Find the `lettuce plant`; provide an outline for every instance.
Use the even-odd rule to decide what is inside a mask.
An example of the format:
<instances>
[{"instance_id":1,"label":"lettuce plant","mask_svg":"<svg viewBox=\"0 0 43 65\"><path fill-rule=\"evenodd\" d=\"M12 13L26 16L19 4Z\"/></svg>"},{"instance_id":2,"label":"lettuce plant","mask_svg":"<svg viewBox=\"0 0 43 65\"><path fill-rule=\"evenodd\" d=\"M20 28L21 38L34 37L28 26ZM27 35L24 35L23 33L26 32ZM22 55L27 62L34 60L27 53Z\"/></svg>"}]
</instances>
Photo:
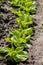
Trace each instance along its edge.
<instances>
[{"instance_id":1,"label":"lettuce plant","mask_svg":"<svg viewBox=\"0 0 43 65\"><path fill-rule=\"evenodd\" d=\"M17 47L16 49L14 48L0 47L0 55L4 53L5 54L4 57L5 59L14 61L18 62L25 61L28 57L28 55L26 51L25 50L24 52L22 47ZM1 58L3 57L1 56L0 56Z\"/></svg>"},{"instance_id":2,"label":"lettuce plant","mask_svg":"<svg viewBox=\"0 0 43 65\"><path fill-rule=\"evenodd\" d=\"M22 9L28 12L32 11L30 12L32 13L33 11L33 14L36 10L34 9L36 8L35 1L29 0L24 0L26 1L22 0L13 0L9 3L13 6L17 6L21 8L18 8L21 10Z\"/></svg>"},{"instance_id":3,"label":"lettuce plant","mask_svg":"<svg viewBox=\"0 0 43 65\"><path fill-rule=\"evenodd\" d=\"M13 11L11 12L15 14L20 17L16 18L15 22L16 20L17 24L18 22L19 28L28 28L32 23L32 16L28 13L26 13L22 11L11 10Z\"/></svg>"},{"instance_id":4,"label":"lettuce plant","mask_svg":"<svg viewBox=\"0 0 43 65\"><path fill-rule=\"evenodd\" d=\"M32 28L28 28L30 29L23 29L25 30L20 29L16 30L17 29L12 29L11 34L12 35L11 38L7 37L6 40L8 42L12 44L14 44L15 47L21 47L25 48L26 46L28 41L29 41L32 34L33 33Z\"/></svg>"},{"instance_id":5,"label":"lettuce plant","mask_svg":"<svg viewBox=\"0 0 43 65\"><path fill-rule=\"evenodd\" d=\"M32 17L28 14L26 14L22 13L20 17L16 18L16 22L17 22L20 28L28 28L32 23Z\"/></svg>"}]
</instances>

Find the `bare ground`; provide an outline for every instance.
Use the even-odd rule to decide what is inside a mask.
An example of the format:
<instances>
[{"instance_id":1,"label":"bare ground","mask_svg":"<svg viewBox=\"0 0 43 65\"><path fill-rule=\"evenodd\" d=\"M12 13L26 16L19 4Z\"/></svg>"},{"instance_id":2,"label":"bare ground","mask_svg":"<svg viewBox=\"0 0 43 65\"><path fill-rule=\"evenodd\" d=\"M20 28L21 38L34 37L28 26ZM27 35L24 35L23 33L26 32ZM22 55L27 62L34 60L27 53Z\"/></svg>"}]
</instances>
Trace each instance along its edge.
<instances>
[{"instance_id":1,"label":"bare ground","mask_svg":"<svg viewBox=\"0 0 43 65\"><path fill-rule=\"evenodd\" d=\"M35 31L35 35L34 36L32 41L31 39L31 41L33 45L31 51L30 49L30 54L33 55L34 60L34 64L32 65L43 65L43 0L37 0L36 2L38 3L36 15L35 14L34 18L36 21L34 22L38 25L36 26L34 26ZM28 65L29 65L29 64L28 63Z\"/></svg>"}]
</instances>

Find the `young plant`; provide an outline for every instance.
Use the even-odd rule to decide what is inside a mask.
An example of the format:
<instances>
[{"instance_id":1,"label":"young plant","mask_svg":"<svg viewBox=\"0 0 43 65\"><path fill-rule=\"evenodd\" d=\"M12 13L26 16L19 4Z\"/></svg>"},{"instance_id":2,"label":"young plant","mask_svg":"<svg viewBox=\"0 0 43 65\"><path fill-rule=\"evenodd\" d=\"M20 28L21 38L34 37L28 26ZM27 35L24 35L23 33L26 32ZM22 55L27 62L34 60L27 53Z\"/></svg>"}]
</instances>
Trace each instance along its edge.
<instances>
[{"instance_id":1,"label":"young plant","mask_svg":"<svg viewBox=\"0 0 43 65\"><path fill-rule=\"evenodd\" d=\"M17 24L18 22L19 28L28 28L32 23L32 16L28 13L26 13L22 11L11 10L13 11L11 12L15 14L20 17L16 18L15 22L16 20Z\"/></svg>"},{"instance_id":2,"label":"young plant","mask_svg":"<svg viewBox=\"0 0 43 65\"><path fill-rule=\"evenodd\" d=\"M32 26L32 18L29 14L21 13L21 16L17 18L16 19L17 24L18 22L19 28L28 28L31 24Z\"/></svg>"},{"instance_id":3,"label":"young plant","mask_svg":"<svg viewBox=\"0 0 43 65\"><path fill-rule=\"evenodd\" d=\"M35 1L29 0L24 0L26 1L22 0L13 0L9 3L13 6L18 6L20 10L22 9L26 11L27 12L35 13L36 9L35 11L36 6Z\"/></svg>"},{"instance_id":4,"label":"young plant","mask_svg":"<svg viewBox=\"0 0 43 65\"><path fill-rule=\"evenodd\" d=\"M10 43L10 44L14 44L15 47L21 47L25 48L27 44L27 43L30 39L30 38L33 33L32 28L28 28L30 29L23 29L25 30L20 29L16 30L17 29L12 29L11 34L12 35L10 39L9 37L5 39L7 40L6 41Z\"/></svg>"},{"instance_id":5,"label":"young plant","mask_svg":"<svg viewBox=\"0 0 43 65\"><path fill-rule=\"evenodd\" d=\"M0 47L0 55L1 59L3 56L1 56L1 54L4 54L4 57L5 59L14 61L18 62L25 61L28 57L28 55L26 51L25 50L24 52L22 47L17 47L15 50L14 46L12 49L12 47L10 48L4 47Z\"/></svg>"}]
</instances>

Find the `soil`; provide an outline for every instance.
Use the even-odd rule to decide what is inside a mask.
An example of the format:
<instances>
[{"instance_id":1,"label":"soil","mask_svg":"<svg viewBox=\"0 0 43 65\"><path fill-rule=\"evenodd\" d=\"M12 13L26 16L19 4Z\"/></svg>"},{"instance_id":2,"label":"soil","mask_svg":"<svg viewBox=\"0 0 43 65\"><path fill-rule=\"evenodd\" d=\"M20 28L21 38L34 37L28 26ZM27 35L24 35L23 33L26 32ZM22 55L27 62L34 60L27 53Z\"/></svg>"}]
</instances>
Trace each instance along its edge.
<instances>
[{"instance_id":1,"label":"soil","mask_svg":"<svg viewBox=\"0 0 43 65\"><path fill-rule=\"evenodd\" d=\"M29 52L29 58L27 59L28 60L22 63L19 63L19 65L43 65L43 0L36 0L37 5L37 9L36 13L33 17L34 21L34 23L38 24L35 26L34 27L35 32L33 37L32 37L30 41L32 45L33 46L29 49L26 50ZM8 3L3 3L3 4L0 8L0 14L1 12L0 17L0 45L5 45L6 44L5 40L4 40L6 36L9 36L9 33L12 27L15 28L19 27L18 26L16 22L15 21L16 16L9 11L13 9L12 8L9 4L8 6ZM6 63L6 60L2 60L4 61L0 61L0 65L11 65L11 63L9 64ZM13 63L12 65L14 65ZM8 2L9 2L9 1L8 0Z\"/></svg>"}]
</instances>

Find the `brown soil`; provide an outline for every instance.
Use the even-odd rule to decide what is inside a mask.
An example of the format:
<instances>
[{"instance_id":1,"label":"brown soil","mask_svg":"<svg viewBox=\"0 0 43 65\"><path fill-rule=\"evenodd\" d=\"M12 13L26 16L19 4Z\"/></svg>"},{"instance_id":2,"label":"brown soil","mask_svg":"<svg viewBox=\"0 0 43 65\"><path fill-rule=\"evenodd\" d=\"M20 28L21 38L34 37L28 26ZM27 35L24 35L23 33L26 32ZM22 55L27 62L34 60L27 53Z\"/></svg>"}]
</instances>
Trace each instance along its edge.
<instances>
[{"instance_id":1,"label":"brown soil","mask_svg":"<svg viewBox=\"0 0 43 65\"><path fill-rule=\"evenodd\" d=\"M30 51L30 57L31 55L34 59L30 61L34 61L34 64L27 64L30 65L43 65L43 0L37 0L36 2L38 3L37 7L37 11L35 16L34 17L35 22L37 25L38 26L34 26L35 31L35 35L34 36L32 41L31 39L31 41L33 45Z\"/></svg>"},{"instance_id":2,"label":"brown soil","mask_svg":"<svg viewBox=\"0 0 43 65\"><path fill-rule=\"evenodd\" d=\"M18 64L21 65L43 65L43 0L36 0L37 6L37 11L35 15L33 16L34 20L34 23L38 24L36 25L38 26L34 26L35 33L34 34L34 35L30 41L32 44L32 48L28 49L27 49L29 53L29 57L26 62L20 63ZM6 3L7 4L3 4L0 8L1 15L0 18L0 45L3 45L5 43L6 44L5 40L3 39L7 36L9 36L10 29L13 27L16 28L18 27L15 21L16 16L12 14L9 10L11 10L13 8L11 7ZM0 65L8 65L5 63L4 62L6 61L0 61ZM7 64L9 65L11 65L11 64ZM12 65L14 65L13 63Z\"/></svg>"}]
</instances>

